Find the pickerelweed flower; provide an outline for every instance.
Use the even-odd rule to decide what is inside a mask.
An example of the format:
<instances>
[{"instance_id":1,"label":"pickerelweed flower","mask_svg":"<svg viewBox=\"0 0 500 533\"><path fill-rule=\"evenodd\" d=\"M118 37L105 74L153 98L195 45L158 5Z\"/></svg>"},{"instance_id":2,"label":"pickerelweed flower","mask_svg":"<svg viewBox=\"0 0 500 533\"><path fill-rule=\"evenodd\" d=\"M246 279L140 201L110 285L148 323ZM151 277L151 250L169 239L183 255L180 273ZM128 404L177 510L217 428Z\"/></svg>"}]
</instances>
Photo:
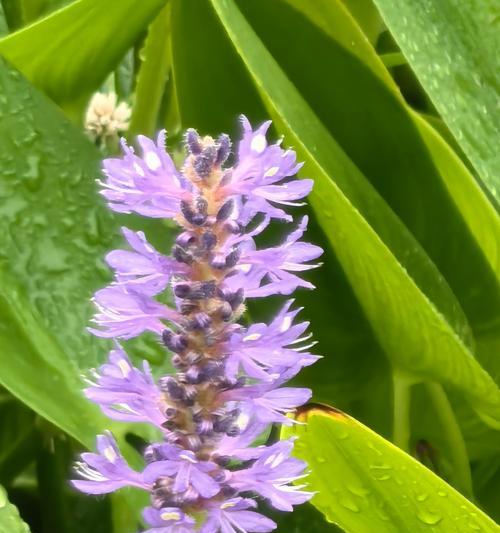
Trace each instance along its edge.
<instances>
[{"instance_id":1,"label":"pickerelweed flower","mask_svg":"<svg viewBox=\"0 0 500 533\"><path fill-rule=\"evenodd\" d=\"M129 485L149 492L151 502L142 515L150 533L245 533L273 531L277 524L257 511L256 496L280 511L289 511L312 496L295 482L307 475L305 463L292 457L293 440L258 446L252 444L272 423L293 424L288 414L311 398L309 389L282 386L305 366L314 363L318 357L311 354L307 322L296 322L298 311L289 299L270 323L239 324L247 298L259 298L274 294L291 295L298 287L313 288L297 274L319 265L313 262L323 251L317 246L300 241L308 223L306 216L295 224L283 207L297 205L312 189L312 180L291 180L300 168L294 152L266 140L269 121L254 130L246 118L242 117L243 132L233 167L226 164L232 147L228 135L201 138L192 128L185 135L187 158L179 171L165 149L165 132L155 141L139 136L140 156L123 142L124 157L105 160L102 193L114 211L173 219L182 229L168 258L149 244L143 233L122 228L129 250L112 250L105 259L116 275L112 284L96 293L93 300L97 308L91 333L116 340L107 362L94 372L93 380L85 392L113 420L153 424L163 436L144 450L145 468L137 472L127 465L110 433L97 437L97 453L84 453L76 468L80 478L72 482L77 489L90 494L105 494ZM134 367L118 340L140 336L144 331L154 332L171 354L176 373L155 380L146 361L141 368ZM281 245L258 250L255 239L274 218L294 224ZM175 310L156 298L167 290L172 290Z\"/></svg>"}]
</instances>

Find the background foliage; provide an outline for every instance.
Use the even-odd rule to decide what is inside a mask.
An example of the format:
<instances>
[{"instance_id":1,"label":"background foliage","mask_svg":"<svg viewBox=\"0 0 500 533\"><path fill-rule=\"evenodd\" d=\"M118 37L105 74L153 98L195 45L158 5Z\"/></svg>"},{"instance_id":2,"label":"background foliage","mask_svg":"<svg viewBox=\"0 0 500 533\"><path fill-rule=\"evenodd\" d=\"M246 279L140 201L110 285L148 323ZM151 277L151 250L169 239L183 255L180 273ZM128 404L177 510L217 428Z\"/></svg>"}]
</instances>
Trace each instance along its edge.
<instances>
[{"instance_id":1,"label":"background foliage","mask_svg":"<svg viewBox=\"0 0 500 533\"><path fill-rule=\"evenodd\" d=\"M332 405L355 418L318 405L301 412L297 453L312 463L311 487L320 494L292 515L277 517L281 530L301 533L342 530L359 533L378 531L497 531L500 491L500 361L500 222L498 217L500 178L499 51L500 8L495 0L463 2L456 0L166 0L2 0L0 15L0 373L0 483L8 490L0 492L0 533L136 532L140 496L129 490L108 499L83 498L68 487L72 458L106 426L100 414L82 395L82 375L105 359L107 345L84 332L91 312L89 298L108 278L101 258L115 243L121 218L109 213L96 192L100 158L116 149L115 143L94 143L83 130L83 116L93 92L113 91L133 108L128 137L168 128L170 149L179 154L181 129L192 126L207 134L237 133L237 116L244 112L254 123L272 117L276 134L306 162L302 174L316 180L308 211L312 221L308 239L326 248L323 267L309 276L319 290L296 297L312 327L323 360L303 373L299 382L314 389L315 401ZM133 461L147 431L118 424L113 429ZM169 366L155 342L142 341L129 347L137 357L146 357L159 370ZM157 248L167 249L172 230L160 221L149 221L146 230ZM266 317L275 301L249 309L255 316ZM131 215L126 224L140 226Z\"/></svg>"}]
</instances>

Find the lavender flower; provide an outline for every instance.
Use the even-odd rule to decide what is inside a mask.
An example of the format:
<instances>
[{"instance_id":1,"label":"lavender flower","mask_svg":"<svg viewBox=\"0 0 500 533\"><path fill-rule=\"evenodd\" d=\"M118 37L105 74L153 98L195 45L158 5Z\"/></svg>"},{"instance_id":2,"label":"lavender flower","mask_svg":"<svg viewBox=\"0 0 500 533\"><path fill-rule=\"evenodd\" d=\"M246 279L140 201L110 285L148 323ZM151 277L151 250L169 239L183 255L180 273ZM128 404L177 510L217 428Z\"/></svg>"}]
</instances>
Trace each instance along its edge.
<instances>
[{"instance_id":1,"label":"lavender flower","mask_svg":"<svg viewBox=\"0 0 500 533\"><path fill-rule=\"evenodd\" d=\"M151 423L162 436L144 450L145 466L142 471L132 470L123 459L111 434L97 436L97 454L84 453L76 469L82 479L72 481L76 488L90 494L104 494L129 485L150 493L150 505L142 513L151 533L255 533L272 531L277 525L255 510L257 503L246 495L253 493L278 510L289 511L312 496L302 485L292 484L306 475L306 464L292 457L293 440L257 447L251 445L271 423L293 424L287 414L310 399L311 390L282 385L319 358L311 354L306 322L294 322L299 310L292 310L293 300L288 300L272 322L244 326L238 322L245 310L245 299L276 294L289 295L299 287L313 288L312 284L301 279L296 273L320 266L312 262L323 253L319 247L300 241L308 223L305 216L280 245L258 250L255 239L273 219L293 221L282 207L295 205L311 191L312 180L291 180L299 169L294 152L267 142L268 121L254 131L246 118L242 116L243 136L237 149L237 163L230 168L226 164L232 144L226 134L218 138L200 137L195 130L187 130L185 141L188 155L180 172L164 149L165 133L161 132L156 143L139 136L140 156L124 143L124 157L104 161L103 195L114 211L173 219L182 229L168 258L149 245L144 234L122 228L131 250L114 250L105 259L116 275L112 284L96 293L93 300L97 308L92 334L116 339L108 361L95 372L85 392L111 419ZM117 340L134 338L146 331L154 332L169 351L177 373L154 380L146 361L141 369L135 368ZM173 291L175 310L155 299L167 289Z\"/></svg>"}]
</instances>

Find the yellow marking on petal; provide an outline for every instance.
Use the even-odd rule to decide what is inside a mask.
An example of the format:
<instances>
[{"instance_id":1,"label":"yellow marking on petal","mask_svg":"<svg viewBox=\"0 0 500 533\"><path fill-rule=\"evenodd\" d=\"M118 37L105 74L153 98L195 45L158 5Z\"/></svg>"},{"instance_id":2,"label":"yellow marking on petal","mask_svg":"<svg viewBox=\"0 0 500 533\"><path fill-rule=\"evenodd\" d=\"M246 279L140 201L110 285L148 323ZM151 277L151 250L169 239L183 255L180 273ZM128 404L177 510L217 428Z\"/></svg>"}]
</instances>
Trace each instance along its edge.
<instances>
[{"instance_id":1,"label":"yellow marking on petal","mask_svg":"<svg viewBox=\"0 0 500 533\"><path fill-rule=\"evenodd\" d=\"M179 512L163 512L160 516L162 519L166 521L171 520L175 520L177 521L181 519L181 516Z\"/></svg>"},{"instance_id":2,"label":"yellow marking on petal","mask_svg":"<svg viewBox=\"0 0 500 533\"><path fill-rule=\"evenodd\" d=\"M145 154L144 159L146 163L149 168L150 169L154 171L161 167L161 161L157 154L154 152L150 151Z\"/></svg>"},{"instance_id":3,"label":"yellow marking on petal","mask_svg":"<svg viewBox=\"0 0 500 533\"><path fill-rule=\"evenodd\" d=\"M110 446L109 446L107 447L106 447L103 453L103 454L107 460L108 459L112 464L117 459L117 455L114 449Z\"/></svg>"},{"instance_id":4,"label":"yellow marking on petal","mask_svg":"<svg viewBox=\"0 0 500 533\"><path fill-rule=\"evenodd\" d=\"M142 168L138 163L134 163L134 168L137 173L142 176L145 176L144 170Z\"/></svg>"},{"instance_id":5,"label":"yellow marking on petal","mask_svg":"<svg viewBox=\"0 0 500 533\"><path fill-rule=\"evenodd\" d=\"M251 142L251 146L250 146L252 150L258 153L262 153L265 149L267 145L267 143L266 139L264 135L259 134L255 136L254 136Z\"/></svg>"},{"instance_id":6,"label":"yellow marking on petal","mask_svg":"<svg viewBox=\"0 0 500 533\"><path fill-rule=\"evenodd\" d=\"M245 342L248 341L252 341L257 340L263 335L259 333L253 333L243 338L244 343Z\"/></svg>"},{"instance_id":7,"label":"yellow marking on petal","mask_svg":"<svg viewBox=\"0 0 500 533\"><path fill-rule=\"evenodd\" d=\"M285 317L280 328L280 331L283 332L287 331L289 329L292 324L292 318L288 316L286 317Z\"/></svg>"},{"instance_id":8,"label":"yellow marking on petal","mask_svg":"<svg viewBox=\"0 0 500 533\"><path fill-rule=\"evenodd\" d=\"M235 506L235 503L229 502L225 502L227 503L223 503L220 507L221 509L225 509L230 508Z\"/></svg>"},{"instance_id":9,"label":"yellow marking on petal","mask_svg":"<svg viewBox=\"0 0 500 533\"><path fill-rule=\"evenodd\" d=\"M128 375L130 372L130 368L128 364L125 360L120 360L118 363L118 365L124 376L128 376Z\"/></svg>"},{"instance_id":10,"label":"yellow marking on petal","mask_svg":"<svg viewBox=\"0 0 500 533\"><path fill-rule=\"evenodd\" d=\"M264 177L271 177L275 175L278 171L279 169L280 168L275 166L270 168L265 172Z\"/></svg>"}]
</instances>

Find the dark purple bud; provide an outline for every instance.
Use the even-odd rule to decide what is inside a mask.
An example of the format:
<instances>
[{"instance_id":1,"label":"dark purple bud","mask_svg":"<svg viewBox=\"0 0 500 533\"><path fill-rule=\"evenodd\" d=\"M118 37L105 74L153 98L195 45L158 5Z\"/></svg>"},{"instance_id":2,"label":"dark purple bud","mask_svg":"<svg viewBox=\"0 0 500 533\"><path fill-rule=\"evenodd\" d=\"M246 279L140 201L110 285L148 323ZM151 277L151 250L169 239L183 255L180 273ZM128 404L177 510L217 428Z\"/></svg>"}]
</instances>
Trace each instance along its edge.
<instances>
[{"instance_id":1,"label":"dark purple bud","mask_svg":"<svg viewBox=\"0 0 500 533\"><path fill-rule=\"evenodd\" d=\"M165 416L170 419L175 417L178 413L178 411L177 409L172 407L168 407L164 412Z\"/></svg>"},{"instance_id":2,"label":"dark purple bud","mask_svg":"<svg viewBox=\"0 0 500 533\"><path fill-rule=\"evenodd\" d=\"M173 249L172 251L173 257L174 255L175 260L181 263L189 264L193 263L194 259L194 257L180 246L176 245Z\"/></svg>"},{"instance_id":3,"label":"dark purple bud","mask_svg":"<svg viewBox=\"0 0 500 533\"><path fill-rule=\"evenodd\" d=\"M180 298L186 298L192 293L192 289L191 285L187 282L179 282L174 286L173 291L176 296Z\"/></svg>"},{"instance_id":4,"label":"dark purple bud","mask_svg":"<svg viewBox=\"0 0 500 533\"><path fill-rule=\"evenodd\" d=\"M187 437L188 444L190 449L194 451L199 450L202 444L201 440L199 436L195 434L192 434Z\"/></svg>"},{"instance_id":5,"label":"dark purple bud","mask_svg":"<svg viewBox=\"0 0 500 533\"><path fill-rule=\"evenodd\" d=\"M227 220L224 226L226 230L230 233L234 234L238 234L242 231L239 225L236 221L232 220Z\"/></svg>"},{"instance_id":6,"label":"dark purple bud","mask_svg":"<svg viewBox=\"0 0 500 533\"><path fill-rule=\"evenodd\" d=\"M202 330L208 328L211 324L212 321L209 315L201 312L196 314L190 322L188 327L192 330Z\"/></svg>"},{"instance_id":7,"label":"dark purple bud","mask_svg":"<svg viewBox=\"0 0 500 533\"><path fill-rule=\"evenodd\" d=\"M226 268L233 268L238 262L240 258L241 254L240 250L238 248L234 248L226 257L225 264Z\"/></svg>"},{"instance_id":8,"label":"dark purple bud","mask_svg":"<svg viewBox=\"0 0 500 533\"><path fill-rule=\"evenodd\" d=\"M212 232L208 231L204 233L203 234L201 240L202 241L202 245L204 250L211 250L217 243L217 239L216 235Z\"/></svg>"},{"instance_id":9,"label":"dark purple bud","mask_svg":"<svg viewBox=\"0 0 500 533\"><path fill-rule=\"evenodd\" d=\"M229 169L225 171L220 181L219 186L223 187L224 186L228 184L231 180L232 174L232 169Z\"/></svg>"},{"instance_id":10,"label":"dark purple bud","mask_svg":"<svg viewBox=\"0 0 500 533\"><path fill-rule=\"evenodd\" d=\"M224 497L228 498L232 498L238 494L238 491L230 486L228 485L224 485L221 489L221 493Z\"/></svg>"},{"instance_id":11,"label":"dark purple bud","mask_svg":"<svg viewBox=\"0 0 500 533\"><path fill-rule=\"evenodd\" d=\"M198 196L195 200L195 204L197 212L201 214L205 215L207 214L208 204L207 200L201 196Z\"/></svg>"},{"instance_id":12,"label":"dark purple bud","mask_svg":"<svg viewBox=\"0 0 500 533\"><path fill-rule=\"evenodd\" d=\"M178 235L176 239L176 243L182 247L186 247L192 245L196 241L196 237L190 232L189 231L185 231Z\"/></svg>"},{"instance_id":13,"label":"dark purple bud","mask_svg":"<svg viewBox=\"0 0 500 533\"><path fill-rule=\"evenodd\" d=\"M182 400L185 396L184 387L179 384L176 379L170 376L167 376L160 378L159 383L161 390L165 391L173 400Z\"/></svg>"},{"instance_id":14,"label":"dark purple bud","mask_svg":"<svg viewBox=\"0 0 500 533\"><path fill-rule=\"evenodd\" d=\"M219 308L219 314L222 320L226 322L231 320L231 319L233 315L233 310L230 303L228 302L223 302L221 306Z\"/></svg>"},{"instance_id":15,"label":"dark purple bud","mask_svg":"<svg viewBox=\"0 0 500 533\"><path fill-rule=\"evenodd\" d=\"M244 292L242 288L239 288L236 292L232 292L225 290L219 292L219 296L230 304L234 311L244 300Z\"/></svg>"},{"instance_id":16,"label":"dark purple bud","mask_svg":"<svg viewBox=\"0 0 500 533\"><path fill-rule=\"evenodd\" d=\"M216 284L215 280L209 280L211 281L203 282L200 288L201 294L202 292L203 298L211 298L215 295L216 291Z\"/></svg>"},{"instance_id":17,"label":"dark purple bud","mask_svg":"<svg viewBox=\"0 0 500 533\"><path fill-rule=\"evenodd\" d=\"M204 147L200 155L196 156L195 160L193 165L196 172L201 178L207 178L211 173L215 162L217 157L217 148L213 145Z\"/></svg>"},{"instance_id":18,"label":"dark purple bud","mask_svg":"<svg viewBox=\"0 0 500 533\"><path fill-rule=\"evenodd\" d=\"M207 217L205 214L199 213L195 213L193 216L192 220L190 222L194 225L199 226L203 226L203 225L206 221Z\"/></svg>"},{"instance_id":19,"label":"dark purple bud","mask_svg":"<svg viewBox=\"0 0 500 533\"><path fill-rule=\"evenodd\" d=\"M183 358L176 354L171 358L171 362L174 367L180 370L184 369L186 366L185 361L184 363Z\"/></svg>"},{"instance_id":20,"label":"dark purple bud","mask_svg":"<svg viewBox=\"0 0 500 533\"><path fill-rule=\"evenodd\" d=\"M224 255L220 254L217 254L211 259L210 264L213 268L221 270L225 268L226 264L226 259Z\"/></svg>"},{"instance_id":21,"label":"dark purple bud","mask_svg":"<svg viewBox=\"0 0 500 533\"><path fill-rule=\"evenodd\" d=\"M234 206L234 200L230 199L223 204L218 211L216 217L217 222L221 222L226 220L231 214L233 212Z\"/></svg>"},{"instance_id":22,"label":"dark purple bud","mask_svg":"<svg viewBox=\"0 0 500 533\"><path fill-rule=\"evenodd\" d=\"M143 455L146 462L149 463L156 461L160 459L159 451L155 445L149 445L144 451Z\"/></svg>"},{"instance_id":23,"label":"dark purple bud","mask_svg":"<svg viewBox=\"0 0 500 533\"><path fill-rule=\"evenodd\" d=\"M225 432L228 437L235 437L239 435L241 431L241 430L238 426L234 425L233 425Z\"/></svg>"},{"instance_id":24,"label":"dark purple bud","mask_svg":"<svg viewBox=\"0 0 500 533\"><path fill-rule=\"evenodd\" d=\"M191 222L193 217L195 213L188 202L184 200L181 200L180 205L181 211L183 215L188 222Z\"/></svg>"},{"instance_id":25,"label":"dark purple bud","mask_svg":"<svg viewBox=\"0 0 500 533\"><path fill-rule=\"evenodd\" d=\"M215 164L222 165L226 161L229 155L231 147L231 140L227 134L222 134L218 137L217 142L218 147L217 152Z\"/></svg>"},{"instance_id":26,"label":"dark purple bud","mask_svg":"<svg viewBox=\"0 0 500 533\"><path fill-rule=\"evenodd\" d=\"M218 457L213 457L214 462L223 467L224 467L230 464L231 460L231 457L227 456L216 456Z\"/></svg>"},{"instance_id":27,"label":"dark purple bud","mask_svg":"<svg viewBox=\"0 0 500 533\"><path fill-rule=\"evenodd\" d=\"M200 138L198 132L191 128L186 131L185 136L185 143L186 147L191 154L196 155L200 154L202 149L200 142Z\"/></svg>"},{"instance_id":28,"label":"dark purple bud","mask_svg":"<svg viewBox=\"0 0 500 533\"><path fill-rule=\"evenodd\" d=\"M183 300L181 303L180 310L182 314L186 315L190 314L195 311L198 307L198 303L188 300Z\"/></svg>"},{"instance_id":29,"label":"dark purple bud","mask_svg":"<svg viewBox=\"0 0 500 533\"><path fill-rule=\"evenodd\" d=\"M185 357L186 363L190 365L192 365L197 363L202 359L202 355L196 352L189 352Z\"/></svg>"},{"instance_id":30,"label":"dark purple bud","mask_svg":"<svg viewBox=\"0 0 500 533\"><path fill-rule=\"evenodd\" d=\"M180 334L175 334L169 330L165 330L162 334L162 339L165 346L170 350L175 353L181 353L187 348L188 344L188 339L184 335Z\"/></svg>"},{"instance_id":31,"label":"dark purple bud","mask_svg":"<svg viewBox=\"0 0 500 533\"><path fill-rule=\"evenodd\" d=\"M196 384L200 383L200 370L196 366L192 366L186 371L185 375L185 379L187 383L192 384Z\"/></svg>"},{"instance_id":32,"label":"dark purple bud","mask_svg":"<svg viewBox=\"0 0 500 533\"><path fill-rule=\"evenodd\" d=\"M203 419L198 423L197 424L197 429L199 434L204 435L208 435L212 433L213 433L213 425L212 420L208 419Z\"/></svg>"},{"instance_id":33,"label":"dark purple bud","mask_svg":"<svg viewBox=\"0 0 500 533\"><path fill-rule=\"evenodd\" d=\"M222 363L218 361L209 360L203 367L200 372L202 380L204 381L208 380L212 380L220 376L224 368Z\"/></svg>"},{"instance_id":34,"label":"dark purple bud","mask_svg":"<svg viewBox=\"0 0 500 533\"><path fill-rule=\"evenodd\" d=\"M228 480L229 476L228 473L222 470L218 472L217 472L214 477L214 480L219 483L222 483Z\"/></svg>"},{"instance_id":35,"label":"dark purple bud","mask_svg":"<svg viewBox=\"0 0 500 533\"><path fill-rule=\"evenodd\" d=\"M198 393L198 389L192 385L188 384L189 385L185 385L184 390L185 397L187 400L191 400L195 399Z\"/></svg>"}]
</instances>

